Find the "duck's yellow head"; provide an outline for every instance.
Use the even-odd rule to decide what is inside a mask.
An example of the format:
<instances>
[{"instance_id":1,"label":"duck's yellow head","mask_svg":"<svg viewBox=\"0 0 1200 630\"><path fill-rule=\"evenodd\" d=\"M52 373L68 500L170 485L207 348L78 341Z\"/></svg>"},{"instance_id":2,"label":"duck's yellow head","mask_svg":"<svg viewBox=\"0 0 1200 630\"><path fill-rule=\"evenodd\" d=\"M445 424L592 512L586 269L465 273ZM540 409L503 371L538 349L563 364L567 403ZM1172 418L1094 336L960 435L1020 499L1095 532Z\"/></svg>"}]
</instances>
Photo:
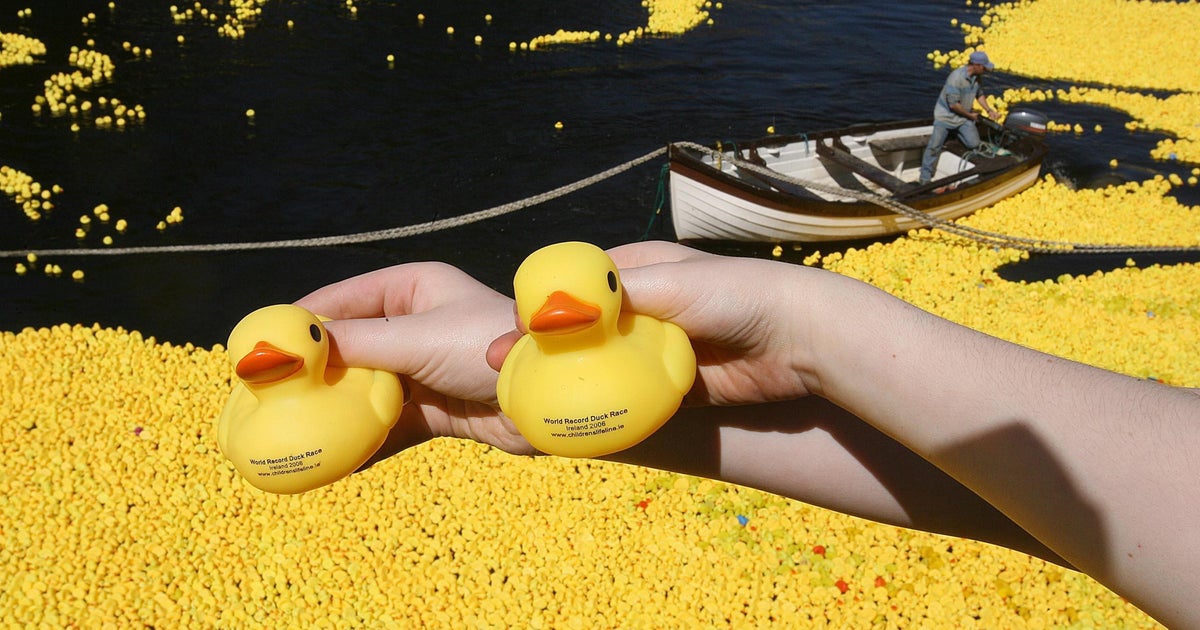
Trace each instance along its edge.
<instances>
[{"instance_id":1,"label":"duck's yellow head","mask_svg":"<svg viewBox=\"0 0 1200 630\"><path fill-rule=\"evenodd\" d=\"M324 372L329 352L328 336L320 318L303 308L288 303L260 308L245 316L235 327L229 337L227 348L234 363L234 369L239 379L252 389L260 388L291 379L319 378Z\"/></svg>"},{"instance_id":2,"label":"duck's yellow head","mask_svg":"<svg viewBox=\"0 0 1200 630\"><path fill-rule=\"evenodd\" d=\"M545 247L534 252L519 267L514 278L514 292L518 317L523 328L534 336L565 335L590 329L595 325L600 331L612 329L619 315L622 301L622 290L618 269L610 257L597 246L582 242L564 242Z\"/></svg>"}]
</instances>

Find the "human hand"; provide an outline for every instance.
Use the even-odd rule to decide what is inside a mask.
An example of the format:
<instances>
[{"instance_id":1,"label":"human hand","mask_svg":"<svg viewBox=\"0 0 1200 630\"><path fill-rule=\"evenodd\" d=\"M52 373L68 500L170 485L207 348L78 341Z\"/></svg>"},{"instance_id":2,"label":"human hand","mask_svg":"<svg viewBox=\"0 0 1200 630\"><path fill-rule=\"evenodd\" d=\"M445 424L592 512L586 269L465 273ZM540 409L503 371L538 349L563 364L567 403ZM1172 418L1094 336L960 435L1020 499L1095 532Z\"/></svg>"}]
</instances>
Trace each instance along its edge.
<instances>
[{"instance_id":1,"label":"human hand","mask_svg":"<svg viewBox=\"0 0 1200 630\"><path fill-rule=\"evenodd\" d=\"M698 357L697 383L685 399L686 404L737 404L792 399L809 393L796 367L804 348L796 346L804 337L800 317L791 316L804 307L795 281L784 276L802 268L758 260L715 256L672 243L648 242L621 246L608 252L620 268L627 309L675 323L687 332ZM512 332L494 342L488 352L488 363L497 370L519 335ZM785 291L770 291L771 287L790 287Z\"/></svg>"},{"instance_id":2,"label":"human hand","mask_svg":"<svg viewBox=\"0 0 1200 630\"><path fill-rule=\"evenodd\" d=\"M448 436L473 439L518 454L530 454L534 450L496 406L496 372L490 369L484 359L490 341L512 329L513 302L450 265L430 262L400 265L357 276L320 289L296 302L311 311L333 319L325 324L331 338L330 363L382 369L402 374L411 398L376 460L435 437Z\"/></svg>"}]
</instances>

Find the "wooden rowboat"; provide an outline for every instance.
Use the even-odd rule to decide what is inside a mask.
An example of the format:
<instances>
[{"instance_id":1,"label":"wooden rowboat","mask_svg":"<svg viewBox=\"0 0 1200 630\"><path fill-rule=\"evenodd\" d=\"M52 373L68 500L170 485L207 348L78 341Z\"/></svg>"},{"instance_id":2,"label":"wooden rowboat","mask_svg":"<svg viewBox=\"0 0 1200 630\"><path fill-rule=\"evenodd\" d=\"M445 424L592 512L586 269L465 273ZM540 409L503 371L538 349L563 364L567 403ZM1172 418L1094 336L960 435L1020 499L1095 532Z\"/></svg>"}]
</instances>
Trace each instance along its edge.
<instances>
[{"instance_id":1,"label":"wooden rowboat","mask_svg":"<svg viewBox=\"0 0 1200 630\"><path fill-rule=\"evenodd\" d=\"M834 241L884 237L928 225L921 215L905 215L880 205L877 200L898 202L936 219L954 220L1024 190L1035 182L1047 150L1041 139L1045 132L1044 116L1028 110L1011 111L1004 125L982 118L977 124L984 144L970 152L952 136L942 150L933 182L917 185L923 153L932 129L932 119L860 125L798 136L771 136L757 140L704 147L690 143L673 143L668 147L671 212L677 240L725 240L768 243Z\"/></svg>"}]
</instances>

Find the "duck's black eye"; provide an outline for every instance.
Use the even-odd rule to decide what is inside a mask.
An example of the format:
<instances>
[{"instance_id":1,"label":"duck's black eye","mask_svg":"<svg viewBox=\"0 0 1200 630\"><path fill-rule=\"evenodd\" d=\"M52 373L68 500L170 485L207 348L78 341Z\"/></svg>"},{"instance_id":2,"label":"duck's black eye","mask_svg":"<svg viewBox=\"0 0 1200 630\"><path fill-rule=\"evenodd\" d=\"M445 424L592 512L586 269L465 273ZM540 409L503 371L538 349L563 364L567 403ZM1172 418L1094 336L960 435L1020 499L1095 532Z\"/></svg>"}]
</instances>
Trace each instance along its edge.
<instances>
[{"instance_id":1,"label":"duck's black eye","mask_svg":"<svg viewBox=\"0 0 1200 630\"><path fill-rule=\"evenodd\" d=\"M320 342L322 338L321 329L317 324L311 324L309 331L311 336L314 341Z\"/></svg>"},{"instance_id":2,"label":"duck's black eye","mask_svg":"<svg viewBox=\"0 0 1200 630\"><path fill-rule=\"evenodd\" d=\"M617 278L615 273L609 270L607 277L609 287L612 292L617 292Z\"/></svg>"}]
</instances>

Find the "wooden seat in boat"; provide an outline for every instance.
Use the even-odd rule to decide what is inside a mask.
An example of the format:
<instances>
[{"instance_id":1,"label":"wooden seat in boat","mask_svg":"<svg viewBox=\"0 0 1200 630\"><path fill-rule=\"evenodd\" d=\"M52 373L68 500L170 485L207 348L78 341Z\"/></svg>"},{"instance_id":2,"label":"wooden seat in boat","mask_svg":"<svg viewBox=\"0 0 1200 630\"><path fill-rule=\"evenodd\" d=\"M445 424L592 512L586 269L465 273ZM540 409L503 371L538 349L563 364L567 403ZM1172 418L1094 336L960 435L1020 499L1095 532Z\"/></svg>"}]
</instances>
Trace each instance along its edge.
<instances>
[{"instance_id":1,"label":"wooden seat in boat","mask_svg":"<svg viewBox=\"0 0 1200 630\"><path fill-rule=\"evenodd\" d=\"M819 156L834 162L880 186L894 194L903 192L913 187L912 183L904 181L879 167L853 155L844 146L831 146L822 141L816 143L816 149Z\"/></svg>"},{"instance_id":2,"label":"wooden seat in boat","mask_svg":"<svg viewBox=\"0 0 1200 630\"><path fill-rule=\"evenodd\" d=\"M930 134L923 135L898 137L872 140L868 143L872 149L882 152L890 152L903 151L915 149L924 149L927 145L930 138Z\"/></svg>"}]
</instances>

